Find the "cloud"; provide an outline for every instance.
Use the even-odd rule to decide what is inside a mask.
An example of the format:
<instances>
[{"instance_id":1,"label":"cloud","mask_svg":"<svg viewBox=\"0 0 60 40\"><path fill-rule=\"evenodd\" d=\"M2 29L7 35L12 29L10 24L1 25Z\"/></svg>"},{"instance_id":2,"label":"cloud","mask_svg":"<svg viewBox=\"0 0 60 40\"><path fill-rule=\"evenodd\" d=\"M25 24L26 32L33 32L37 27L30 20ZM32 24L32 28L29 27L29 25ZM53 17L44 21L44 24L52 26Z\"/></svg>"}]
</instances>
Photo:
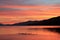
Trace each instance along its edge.
<instances>
[{"instance_id":1,"label":"cloud","mask_svg":"<svg viewBox=\"0 0 60 40\"><path fill-rule=\"evenodd\" d=\"M28 8L30 7L26 8L28 7L24 8L20 7L21 8L9 8L5 7L7 8L0 8L0 11L29 11L27 10L34 11L38 11L42 12L44 10L41 8Z\"/></svg>"},{"instance_id":2,"label":"cloud","mask_svg":"<svg viewBox=\"0 0 60 40\"><path fill-rule=\"evenodd\" d=\"M53 17L53 15L57 16L55 15L60 15L59 12L60 14L60 11L57 10L60 10L60 7L48 6L30 6L32 7L26 6L17 6L19 7L15 6L3 6L5 7L0 7L0 15L9 15L14 16L12 15L17 16L17 15L22 16L29 16L33 15L31 16L36 15L36 16L39 15L50 15L48 16L52 15Z\"/></svg>"},{"instance_id":3,"label":"cloud","mask_svg":"<svg viewBox=\"0 0 60 40\"><path fill-rule=\"evenodd\" d=\"M6 11L6 10L11 10L12 11L12 10L35 10L33 8L0 8L0 11ZM35 9L36 10L36 9Z\"/></svg>"},{"instance_id":4,"label":"cloud","mask_svg":"<svg viewBox=\"0 0 60 40\"><path fill-rule=\"evenodd\" d=\"M0 0L0 5L51 5L56 4L60 4L60 0Z\"/></svg>"},{"instance_id":5,"label":"cloud","mask_svg":"<svg viewBox=\"0 0 60 40\"><path fill-rule=\"evenodd\" d=\"M1 11L12 10L10 11L15 10L16 10L18 9L8 8L0 8L0 12Z\"/></svg>"}]
</instances>

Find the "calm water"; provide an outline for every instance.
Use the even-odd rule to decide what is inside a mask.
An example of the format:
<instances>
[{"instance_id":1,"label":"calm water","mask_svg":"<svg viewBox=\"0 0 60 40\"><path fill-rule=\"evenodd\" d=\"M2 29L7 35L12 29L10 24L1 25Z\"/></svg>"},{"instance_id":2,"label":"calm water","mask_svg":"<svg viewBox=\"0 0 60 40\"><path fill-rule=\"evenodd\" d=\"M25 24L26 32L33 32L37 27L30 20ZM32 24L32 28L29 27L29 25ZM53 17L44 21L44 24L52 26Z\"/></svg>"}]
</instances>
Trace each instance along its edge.
<instances>
[{"instance_id":1,"label":"calm water","mask_svg":"<svg viewBox=\"0 0 60 40\"><path fill-rule=\"evenodd\" d=\"M60 26L0 26L0 40L60 40L60 33L50 31L43 29L46 28L60 28Z\"/></svg>"}]
</instances>

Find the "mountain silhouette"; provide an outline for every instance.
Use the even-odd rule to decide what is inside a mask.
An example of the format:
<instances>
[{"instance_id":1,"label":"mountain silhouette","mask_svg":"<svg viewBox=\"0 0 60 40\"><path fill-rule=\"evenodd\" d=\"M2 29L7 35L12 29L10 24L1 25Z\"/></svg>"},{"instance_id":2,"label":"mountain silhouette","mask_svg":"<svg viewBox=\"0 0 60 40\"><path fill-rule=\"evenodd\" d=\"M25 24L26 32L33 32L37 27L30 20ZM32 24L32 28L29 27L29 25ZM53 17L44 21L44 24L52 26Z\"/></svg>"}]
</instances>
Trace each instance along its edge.
<instances>
[{"instance_id":1,"label":"mountain silhouette","mask_svg":"<svg viewBox=\"0 0 60 40\"><path fill-rule=\"evenodd\" d=\"M30 25L28 26L32 25L30 26L36 25L34 26L39 25L60 25L60 16L56 17L54 17L49 19L38 21L29 21L18 23L12 24L12 26L25 26L26 24L26 26Z\"/></svg>"},{"instance_id":2,"label":"mountain silhouette","mask_svg":"<svg viewBox=\"0 0 60 40\"><path fill-rule=\"evenodd\" d=\"M45 26L49 25L50 27L50 25L55 26L55 25L60 26L60 16L56 17L54 17L49 19L36 21L30 21L22 22L11 24L4 24L0 23L0 26L36 26L45 25L43 26L47 25Z\"/></svg>"}]
</instances>

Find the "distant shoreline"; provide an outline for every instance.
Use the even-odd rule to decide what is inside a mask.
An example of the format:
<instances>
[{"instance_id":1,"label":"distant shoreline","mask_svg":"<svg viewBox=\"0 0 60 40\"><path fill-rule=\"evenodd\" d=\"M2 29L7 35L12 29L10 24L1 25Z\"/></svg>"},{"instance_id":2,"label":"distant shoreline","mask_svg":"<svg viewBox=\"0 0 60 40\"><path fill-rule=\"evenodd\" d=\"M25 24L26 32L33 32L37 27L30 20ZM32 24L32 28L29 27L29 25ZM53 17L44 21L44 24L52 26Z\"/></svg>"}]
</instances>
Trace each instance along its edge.
<instances>
[{"instance_id":1,"label":"distant shoreline","mask_svg":"<svg viewBox=\"0 0 60 40\"><path fill-rule=\"evenodd\" d=\"M60 26L60 25L1 25L4 26Z\"/></svg>"},{"instance_id":2,"label":"distant shoreline","mask_svg":"<svg viewBox=\"0 0 60 40\"><path fill-rule=\"evenodd\" d=\"M46 20L42 20L41 22L41 20L37 21L32 21L20 22L12 24L1 24L0 22L0 26L60 26L60 16L52 18Z\"/></svg>"}]
</instances>

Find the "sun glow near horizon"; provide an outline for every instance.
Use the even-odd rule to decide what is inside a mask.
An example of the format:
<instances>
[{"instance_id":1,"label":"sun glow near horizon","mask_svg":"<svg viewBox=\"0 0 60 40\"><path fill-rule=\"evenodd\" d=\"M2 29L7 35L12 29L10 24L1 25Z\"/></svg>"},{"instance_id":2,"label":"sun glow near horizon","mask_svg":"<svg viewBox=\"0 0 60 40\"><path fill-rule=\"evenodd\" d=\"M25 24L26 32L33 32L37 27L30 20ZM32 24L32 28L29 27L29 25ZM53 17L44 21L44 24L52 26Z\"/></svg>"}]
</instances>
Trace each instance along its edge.
<instances>
[{"instance_id":1,"label":"sun glow near horizon","mask_svg":"<svg viewBox=\"0 0 60 40\"><path fill-rule=\"evenodd\" d=\"M22 22L30 20L43 20L48 19L53 17L60 16L60 6L59 5L55 6L57 5L47 5L49 6L45 5L34 5L36 6L30 5L31 6L27 5L4 5L0 6L0 23L7 24L12 24L18 22Z\"/></svg>"},{"instance_id":2,"label":"sun glow near horizon","mask_svg":"<svg viewBox=\"0 0 60 40\"><path fill-rule=\"evenodd\" d=\"M1 16L0 18L0 22L4 24L12 24L20 22L31 21L36 21L45 20L49 19L53 17L58 17L56 16L9 16L11 17L5 16Z\"/></svg>"},{"instance_id":3,"label":"sun glow near horizon","mask_svg":"<svg viewBox=\"0 0 60 40\"><path fill-rule=\"evenodd\" d=\"M46 9L42 10L39 10L41 9L37 10L35 9L34 11L33 8L31 9L26 9L18 10L20 9L16 10L18 9L12 9L14 10L10 9L9 10L7 9L5 10L4 8L4 11L0 11L0 23L8 23L6 24L10 23L13 24L11 23L22 22L30 20L42 20L47 19L58 16L60 15L59 12L60 14L59 10L54 8L54 10L53 9L47 10L48 9L44 10ZM56 10L57 10L59 11L54 11ZM12 10L12 11L11 12L11 10ZM51 10L52 10L52 11L51 12Z\"/></svg>"}]
</instances>

